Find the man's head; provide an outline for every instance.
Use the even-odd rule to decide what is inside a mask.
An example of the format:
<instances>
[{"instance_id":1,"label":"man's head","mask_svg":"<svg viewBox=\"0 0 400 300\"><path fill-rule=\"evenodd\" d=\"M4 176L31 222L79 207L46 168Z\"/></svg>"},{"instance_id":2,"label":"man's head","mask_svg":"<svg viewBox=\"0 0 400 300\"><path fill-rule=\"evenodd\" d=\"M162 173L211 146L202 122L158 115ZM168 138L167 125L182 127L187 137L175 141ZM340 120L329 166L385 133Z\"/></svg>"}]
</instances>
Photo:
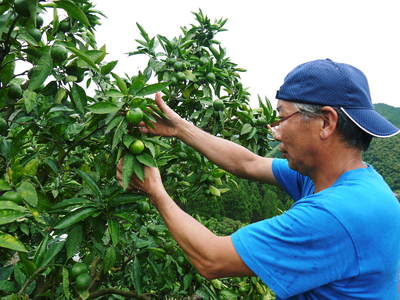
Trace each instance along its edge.
<instances>
[{"instance_id":1,"label":"man's head","mask_svg":"<svg viewBox=\"0 0 400 300\"><path fill-rule=\"evenodd\" d=\"M365 76L361 71L350 65L341 63L336 63L329 59L324 60L316 60L300 65L290 72L286 77L283 84L277 92L276 98L282 100L293 102L305 105L302 110L309 105L320 107L327 106L333 107L339 114L338 131L343 135L345 140L349 140L345 133L353 127L352 131L357 131L357 127L363 132L355 135L368 140L368 135L378 137L389 137L398 134L400 130L375 111L371 100L368 83ZM356 147L364 151L366 147Z\"/></svg>"}]
</instances>

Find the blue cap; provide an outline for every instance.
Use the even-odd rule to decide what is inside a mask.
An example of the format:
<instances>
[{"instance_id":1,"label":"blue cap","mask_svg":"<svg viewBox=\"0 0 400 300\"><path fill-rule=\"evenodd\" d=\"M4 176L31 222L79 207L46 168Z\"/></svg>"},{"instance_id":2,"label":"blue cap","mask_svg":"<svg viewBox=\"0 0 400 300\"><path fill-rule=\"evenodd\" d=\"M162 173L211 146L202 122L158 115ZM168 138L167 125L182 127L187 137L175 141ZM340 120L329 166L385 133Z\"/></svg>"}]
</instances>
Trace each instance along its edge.
<instances>
[{"instance_id":1,"label":"blue cap","mask_svg":"<svg viewBox=\"0 0 400 300\"><path fill-rule=\"evenodd\" d=\"M295 102L328 106L339 107L356 125L369 134L376 137L389 137L400 133L400 129L395 126L375 111L372 103L367 79L361 71L350 65L342 63L337 63L329 59L308 62L300 65L290 72L286 77L283 84L277 92L276 97L278 99Z\"/></svg>"}]
</instances>

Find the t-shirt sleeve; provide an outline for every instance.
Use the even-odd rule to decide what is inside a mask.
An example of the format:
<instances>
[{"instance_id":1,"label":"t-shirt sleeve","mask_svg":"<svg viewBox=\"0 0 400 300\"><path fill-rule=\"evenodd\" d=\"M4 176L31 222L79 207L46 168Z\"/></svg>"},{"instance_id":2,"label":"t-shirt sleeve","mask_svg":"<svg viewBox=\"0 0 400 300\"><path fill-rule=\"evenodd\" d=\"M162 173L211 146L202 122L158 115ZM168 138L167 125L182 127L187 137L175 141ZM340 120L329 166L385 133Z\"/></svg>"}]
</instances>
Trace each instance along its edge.
<instances>
[{"instance_id":1,"label":"t-shirt sleeve","mask_svg":"<svg viewBox=\"0 0 400 300\"><path fill-rule=\"evenodd\" d=\"M324 209L316 206L303 204L297 204L282 215L246 226L235 232L232 236L232 241L237 252L248 267L258 276L281 298L287 298L313 289L333 281L355 276L358 269L355 262L356 253L351 238L338 220Z\"/></svg>"},{"instance_id":2,"label":"t-shirt sleeve","mask_svg":"<svg viewBox=\"0 0 400 300\"><path fill-rule=\"evenodd\" d=\"M296 171L288 167L288 161L284 159L279 159L275 158L272 163L272 170L275 177L281 187L296 201L314 192L314 186L312 182L309 177L303 175Z\"/></svg>"}]
</instances>

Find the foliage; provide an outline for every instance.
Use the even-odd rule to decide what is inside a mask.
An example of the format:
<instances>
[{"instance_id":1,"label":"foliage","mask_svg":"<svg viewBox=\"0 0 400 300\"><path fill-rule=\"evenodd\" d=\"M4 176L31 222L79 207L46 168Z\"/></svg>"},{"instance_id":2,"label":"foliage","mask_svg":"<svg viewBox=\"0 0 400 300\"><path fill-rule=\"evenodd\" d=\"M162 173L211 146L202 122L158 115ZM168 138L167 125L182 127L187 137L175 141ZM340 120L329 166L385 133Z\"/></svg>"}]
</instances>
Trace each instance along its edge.
<instances>
[{"instance_id":1,"label":"foliage","mask_svg":"<svg viewBox=\"0 0 400 300\"><path fill-rule=\"evenodd\" d=\"M382 175L392 190L399 194L400 188L400 179L398 170L400 169L400 135L396 135L396 136L384 139L378 138L374 138L368 150L364 154L364 160L373 165L376 170ZM400 108L393 107L382 103L374 105L376 110L395 125L400 127Z\"/></svg>"},{"instance_id":2,"label":"foliage","mask_svg":"<svg viewBox=\"0 0 400 300\"><path fill-rule=\"evenodd\" d=\"M224 28L225 20L212 21L201 12L194 14L198 23L182 30L182 36L170 40L162 36L151 38L138 23L142 39L136 53L143 53L149 56L148 68L138 74L121 76L112 72L118 61L106 61L106 46L97 47L94 32L102 15L89 0L61 0L50 2L26 0L2 0L0 4L0 229L0 295L6 299L36 298L47 299L83 299L109 296L115 298L124 296L142 299L199 295L206 299L266 298L271 293L255 278L231 279L224 281L207 281L196 273L168 232L158 215L143 195L124 192L115 180L115 164L124 156L123 181L125 189L132 173L143 179L143 165L161 167L171 196L186 204L193 194L216 199L229 190L227 184L234 179L191 149L177 141L144 136L135 128L139 118L150 126L155 119L163 116L149 95L162 91L167 102L184 117L213 134L229 138L261 154L268 149L268 132L264 125L274 120L275 115L268 101L260 101L260 108L253 110L248 105L248 94L240 83L239 68L226 56L226 52L213 37ZM143 143L145 149L134 150L130 146L138 140ZM77 260L89 268L72 272ZM137 116L124 117L130 111L135 111ZM156 50L158 41L163 50ZM95 90L90 97L86 90ZM152 77L157 82L150 84Z\"/></svg>"},{"instance_id":3,"label":"foliage","mask_svg":"<svg viewBox=\"0 0 400 300\"><path fill-rule=\"evenodd\" d=\"M400 107L393 107L393 106L382 103L379 103L374 105L376 111L383 115L386 119L393 123L395 126L400 127Z\"/></svg>"},{"instance_id":4,"label":"foliage","mask_svg":"<svg viewBox=\"0 0 400 300\"><path fill-rule=\"evenodd\" d=\"M400 178L399 174L400 164L400 135L398 135L393 137L385 139L373 139L373 140L369 148L364 154L364 160L372 165L384 178L393 191L400 191Z\"/></svg>"}]
</instances>

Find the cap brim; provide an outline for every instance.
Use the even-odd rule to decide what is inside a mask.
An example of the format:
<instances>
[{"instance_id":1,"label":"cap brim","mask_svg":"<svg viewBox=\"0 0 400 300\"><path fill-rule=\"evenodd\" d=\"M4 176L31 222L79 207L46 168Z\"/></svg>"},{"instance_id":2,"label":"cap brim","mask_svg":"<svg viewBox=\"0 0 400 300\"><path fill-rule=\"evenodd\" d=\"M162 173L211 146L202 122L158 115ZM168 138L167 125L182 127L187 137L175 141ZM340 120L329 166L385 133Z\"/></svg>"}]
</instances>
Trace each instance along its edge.
<instances>
[{"instance_id":1,"label":"cap brim","mask_svg":"<svg viewBox=\"0 0 400 300\"><path fill-rule=\"evenodd\" d=\"M341 110L359 127L364 131L373 136L382 138L389 137L393 136L400 133L400 129L395 126L390 122L383 117L373 109L342 108L341 106Z\"/></svg>"}]
</instances>

